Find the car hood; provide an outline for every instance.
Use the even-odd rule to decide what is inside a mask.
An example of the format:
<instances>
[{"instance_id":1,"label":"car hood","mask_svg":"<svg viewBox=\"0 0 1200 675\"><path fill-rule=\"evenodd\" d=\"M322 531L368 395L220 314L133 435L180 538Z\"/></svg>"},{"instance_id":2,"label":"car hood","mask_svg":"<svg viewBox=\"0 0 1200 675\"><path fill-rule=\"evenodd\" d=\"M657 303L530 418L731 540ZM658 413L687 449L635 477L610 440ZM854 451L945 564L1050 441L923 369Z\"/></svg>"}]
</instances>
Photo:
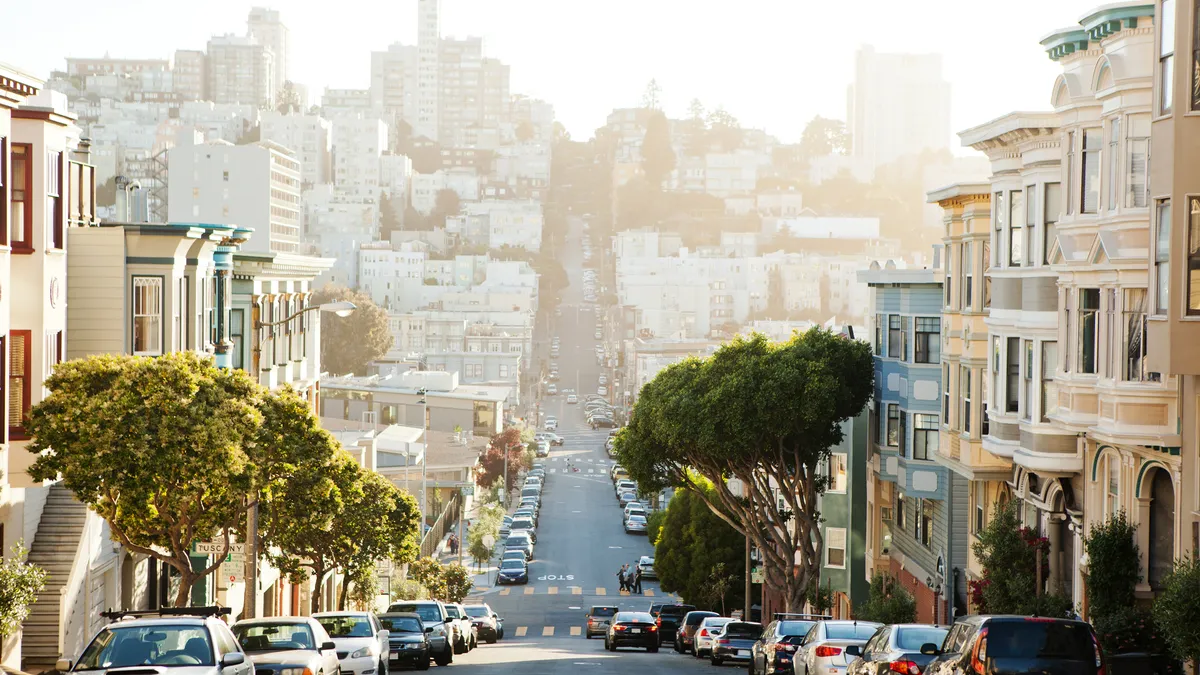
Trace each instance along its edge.
<instances>
[{"instance_id":1,"label":"car hood","mask_svg":"<svg viewBox=\"0 0 1200 675\"><path fill-rule=\"evenodd\" d=\"M528 572L525 570L500 570L498 575L505 576L522 576L527 575Z\"/></svg>"},{"instance_id":2,"label":"car hood","mask_svg":"<svg viewBox=\"0 0 1200 675\"><path fill-rule=\"evenodd\" d=\"M421 643L426 641L426 637L422 634L412 633L400 633L389 638L389 644L414 643Z\"/></svg>"},{"instance_id":3,"label":"car hood","mask_svg":"<svg viewBox=\"0 0 1200 675\"><path fill-rule=\"evenodd\" d=\"M334 638L329 638L334 642L335 646L338 651L348 651L352 652L363 647L367 647L376 644L376 639L372 637L346 637Z\"/></svg>"},{"instance_id":4,"label":"car hood","mask_svg":"<svg viewBox=\"0 0 1200 675\"><path fill-rule=\"evenodd\" d=\"M116 674L127 673L141 675L152 675L156 673L165 673L169 672L173 675L216 675L221 671L215 666L195 665L197 666L130 666L121 668L105 669L77 669L70 672L77 673L85 673L101 675L107 672L112 672Z\"/></svg>"},{"instance_id":5,"label":"car hood","mask_svg":"<svg viewBox=\"0 0 1200 675\"><path fill-rule=\"evenodd\" d=\"M252 652L247 654L253 663L262 665L283 664L296 664L301 666L318 662L320 658L318 653L310 650L282 650L266 652Z\"/></svg>"}]
</instances>

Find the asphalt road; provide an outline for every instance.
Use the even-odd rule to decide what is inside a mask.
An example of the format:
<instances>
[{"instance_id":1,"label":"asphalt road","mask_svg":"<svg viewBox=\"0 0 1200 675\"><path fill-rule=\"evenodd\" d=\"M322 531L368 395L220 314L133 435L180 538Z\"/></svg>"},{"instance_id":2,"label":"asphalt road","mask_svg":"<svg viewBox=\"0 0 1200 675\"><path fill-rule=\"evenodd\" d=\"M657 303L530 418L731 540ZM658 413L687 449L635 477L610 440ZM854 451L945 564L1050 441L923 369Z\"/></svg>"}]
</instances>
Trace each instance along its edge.
<instances>
[{"instance_id":1,"label":"asphalt road","mask_svg":"<svg viewBox=\"0 0 1200 675\"><path fill-rule=\"evenodd\" d=\"M687 673L712 669L708 662L675 653L667 646L656 655L632 649L611 653L604 651L603 640L584 638L585 615L591 605L602 604L632 610L647 610L652 602L670 599L654 581L644 581L641 595L620 592L616 574L623 563L635 564L641 555L654 553L645 536L624 533L619 505L607 472L613 463L603 449L608 430L591 431L584 422L581 405L567 405L563 393L544 399L542 411L559 418L559 434L566 438L564 446L554 447L547 462L547 478L537 534L538 538L528 586L493 587L472 596L489 604L504 619L505 639L456 657L450 668L467 673L538 675L579 669L586 673ZM596 314L585 310L582 298L582 222L575 221L563 256L570 282L562 297L562 316L552 320L552 333L561 339L558 388L575 389L580 398L596 391L600 369L594 357Z\"/></svg>"}]
</instances>

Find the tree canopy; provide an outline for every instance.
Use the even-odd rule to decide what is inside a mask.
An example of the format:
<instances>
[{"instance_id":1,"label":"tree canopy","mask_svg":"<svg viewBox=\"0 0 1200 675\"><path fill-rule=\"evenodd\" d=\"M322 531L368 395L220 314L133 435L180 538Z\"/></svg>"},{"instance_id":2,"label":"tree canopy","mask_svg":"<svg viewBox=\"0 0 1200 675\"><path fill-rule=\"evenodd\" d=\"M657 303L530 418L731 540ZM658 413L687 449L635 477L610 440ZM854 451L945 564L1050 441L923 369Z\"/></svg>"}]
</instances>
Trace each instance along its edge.
<instances>
[{"instance_id":1,"label":"tree canopy","mask_svg":"<svg viewBox=\"0 0 1200 675\"><path fill-rule=\"evenodd\" d=\"M703 500L684 490L679 490L670 500L661 521L661 530L656 533L655 546L655 570L663 591L678 593L685 602L707 608L720 608L724 600L736 607L740 601L741 585L728 583L730 577L741 578L740 573L744 565L745 537L716 515ZM713 582L725 583L724 594L717 596L713 595Z\"/></svg>"},{"instance_id":2,"label":"tree canopy","mask_svg":"<svg viewBox=\"0 0 1200 675\"><path fill-rule=\"evenodd\" d=\"M850 138L845 128L844 121L816 116L805 127L800 142L800 150L806 160L831 154L844 155L850 148Z\"/></svg>"},{"instance_id":3,"label":"tree canopy","mask_svg":"<svg viewBox=\"0 0 1200 675\"><path fill-rule=\"evenodd\" d=\"M13 547L10 555L0 557L0 656L3 656L3 644L7 636L12 635L18 630L28 615L31 607L45 583L46 571L27 562L27 551L19 540Z\"/></svg>"},{"instance_id":4,"label":"tree canopy","mask_svg":"<svg viewBox=\"0 0 1200 675\"><path fill-rule=\"evenodd\" d=\"M672 145L668 120L662 112L657 111L650 115L643 141L641 151L643 158L642 166L646 179L653 187L661 189L662 184L675 167L676 160Z\"/></svg>"},{"instance_id":5,"label":"tree canopy","mask_svg":"<svg viewBox=\"0 0 1200 675\"><path fill-rule=\"evenodd\" d=\"M492 438L487 448L481 456L476 472L476 483L483 488L504 480L506 457L508 466L508 484L504 486L507 494L513 489L522 466L522 454L527 445L521 440L520 430L515 427L509 427Z\"/></svg>"},{"instance_id":6,"label":"tree canopy","mask_svg":"<svg viewBox=\"0 0 1200 675\"><path fill-rule=\"evenodd\" d=\"M704 360L692 358L665 368L642 389L628 426L617 435L617 459L646 492L672 486L687 489L740 534L750 537L765 558L765 584L783 595L789 612L801 606L811 581L816 580L822 544L818 498L830 481L820 466L843 436L841 422L861 412L872 392L874 370L869 345L816 327L781 343L772 343L764 336L738 337Z\"/></svg>"},{"instance_id":7,"label":"tree canopy","mask_svg":"<svg viewBox=\"0 0 1200 675\"><path fill-rule=\"evenodd\" d=\"M868 598L858 607L854 608L854 619L875 622L886 624L911 623L917 621L917 609L914 597L896 578L886 573L878 572L871 578Z\"/></svg>"},{"instance_id":8,"label":"tree canopy","mask_svg":"<svg viewBox=\"0 0 1200 675\"><path fill-rule=\"evenodd\" d=\"M338 317L324 312L321 317L321 347L322 369L333 374L365 374L369 363L386 355L394 342L389 329L387 312L378 306L367 293L332 284L320 288L313 295L312 304L320 304L338 301L349 301L354 303L357 309L347 317Z\"/></svg>"}]
</instances>

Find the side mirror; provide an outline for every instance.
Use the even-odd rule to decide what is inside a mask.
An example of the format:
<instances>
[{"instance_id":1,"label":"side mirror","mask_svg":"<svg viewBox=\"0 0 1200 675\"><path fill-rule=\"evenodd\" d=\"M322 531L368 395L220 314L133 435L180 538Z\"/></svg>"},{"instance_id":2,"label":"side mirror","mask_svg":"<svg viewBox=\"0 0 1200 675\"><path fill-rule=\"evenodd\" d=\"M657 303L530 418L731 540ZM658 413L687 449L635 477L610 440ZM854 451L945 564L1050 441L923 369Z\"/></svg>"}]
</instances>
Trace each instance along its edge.
<instances>
[{"instance_id":1,"label":"side mirror","mask_svg":"<svg viewBox=\"0 0 1200 675\"><path fill-rule=\"evenodd\" d=\"M429 627L425 627L424 633L425 632L426 634L430 634L433 632L433 628L434 627L430 626Z\"/></svg>"},{"instance_id":2,"label":"side mirror","mask_svg":"<svg viewBox=\"0 0 1200 675\"><path fill-rule=\"evenodd\" d=\"M861 656L862 652L860 646L856 645L850 645L845 648L844 652L846 656L852 656L856 657Z\"/></svg>"},{"instance_id":3,"label":"side mirror","mask_svg":"<svg viewBox=\"0 0 1200 675\"><path fill-rule=\"evenodd\" d=\"M382 629L379 634L379 638L384 641L387 641L390 637L390 631L386 629Z\"/></svg>"},{"instance_id":4,"label":"side mirror","mask_svg":"<svg viewBox=\"0 0 1200 675\"><path fill-rule=\"evenodd\" d=\"M925 655L936 656L940 654L940 650L937 644L933 643L924 643L920 649L920 654Z\"/></svg>"},{"instance_id":5,"label":"side mirror","mask_svg":"<svg viewBox=\"0 0 1200 675\"><path fill-rule=\"evenodd\" d=\"M57 671L64 672L70 671L73 664L70 660L66 659L58 659L55 664L55 668Z\"/></svg>"},{"instance_id":6,"label":"side mirror","mask_svg":"<svg viewBox=\"0 0 1200 675\"><path fill-rule=\"evenodd\" d=\"M221 667L226 667L239 665L245 662L245 654L240 652L231 652L223 655L221 659Z\"/></svg>"},{"instance_id":7,"label":"side mirror","mask_svg":"<svg viewBox=\"0 0 1200 675\"><path fill-rule=\"evenodd\" d=\"M334 642L330 641L326 641L321 644L320 650L336 650L336 646Z\"/></svg>"}]
</instances>

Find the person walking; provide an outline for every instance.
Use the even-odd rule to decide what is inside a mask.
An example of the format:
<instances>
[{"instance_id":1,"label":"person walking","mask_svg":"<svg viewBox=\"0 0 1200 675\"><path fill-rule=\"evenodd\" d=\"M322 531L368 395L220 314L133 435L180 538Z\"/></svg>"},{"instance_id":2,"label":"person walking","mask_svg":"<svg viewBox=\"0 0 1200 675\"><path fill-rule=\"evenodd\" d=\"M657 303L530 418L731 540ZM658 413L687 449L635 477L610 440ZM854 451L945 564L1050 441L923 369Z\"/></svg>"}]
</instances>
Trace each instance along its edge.
<instances>
[{"instance_id":1,"label":"person walking","mask_svg":"<svg viewBox=\"0 0 1200 675\"><path fill-rule=\"evenodd\" d=\"M456 535L451 534L449 540L450 551L452 555L457 555L459 546L459 543Z\"/></svg>"},{"instance_id":2,"label":"person walking","mask_svg":"<svg viewBox=\"0 0 1200 675\"><path fill-rule=\"evenodd\" d=\"M617 577L619 581L619 590L625 590L626 578L625 576L626 572L626 567L624 564L618 572Z\"/></svg>"},{"instance_id":3,"label":"person walking","mask_svg":"<svg viewBox=\"0 0 1200 675\"><path fill-rule=\"evenodd\" d=\"M642 571L639 565L634 572L633 578L634 580L633 584L634 592L640 594L642 593Z\"/></svg>"}]
</instances>

